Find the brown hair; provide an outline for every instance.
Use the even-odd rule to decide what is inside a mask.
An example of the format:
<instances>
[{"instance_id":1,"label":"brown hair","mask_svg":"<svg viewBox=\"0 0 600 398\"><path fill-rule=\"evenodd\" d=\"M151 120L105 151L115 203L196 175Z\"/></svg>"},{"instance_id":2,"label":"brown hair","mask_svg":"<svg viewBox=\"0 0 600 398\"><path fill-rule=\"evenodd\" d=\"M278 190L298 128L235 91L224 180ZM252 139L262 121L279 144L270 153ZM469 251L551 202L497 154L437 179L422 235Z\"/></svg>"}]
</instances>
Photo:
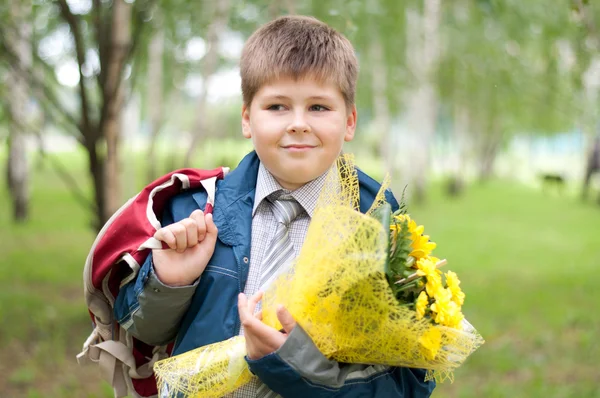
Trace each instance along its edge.
<instances>
[{"instance_id":1,"label":"brown hair","mask_svg":"<svg viewBox=\"0 0 600 398\"><path fill-rule=\"evenodd\" d=\"M245 44L241 55L240 70L244 103L249 106L258 90L265 84L282 76L287 76L297 79L309 76L322 81L333 81L339 88L348 107L354 105L358 68L358 64L353 47L347 38L326 24L312 17L300 16L283 16L264 25L252 34Z\"/></svg>"}]
</instances>

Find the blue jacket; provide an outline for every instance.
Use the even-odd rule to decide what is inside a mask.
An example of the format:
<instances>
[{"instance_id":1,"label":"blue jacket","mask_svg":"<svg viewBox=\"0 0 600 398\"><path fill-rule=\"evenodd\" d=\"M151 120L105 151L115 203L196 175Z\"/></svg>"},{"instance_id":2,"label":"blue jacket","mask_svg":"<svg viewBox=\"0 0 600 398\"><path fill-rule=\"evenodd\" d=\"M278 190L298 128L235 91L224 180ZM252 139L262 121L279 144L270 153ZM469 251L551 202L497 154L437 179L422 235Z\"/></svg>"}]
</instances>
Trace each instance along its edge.
<instances>
[{"instance_id":1,"label":"blue jacket","mask_svg":"<svg viewBox=\"0 0 600 398\"><path fill-rule=\"evenodd\" d=\"M115 302L115 315L120 324L141 340L154 345L164 344L175 339L174 355L206 345L225 340L239 334L240 322L237 306L237 295L243 291L249 272L252 215L259 160L253 151L223 180L218 182L213 217L218 230L218 238L213 256L199 280L193 286L178 288L165 286L154 276L151 255L144 264L136 279L122 288ZM258 360L247 360L251 371L274 391L285 397L428 397L436 385L432 382L424 382L425 371L417 369L342 364L326 359L317 349L300 327L296 327L279 350ZM189 191L173 197L163 216L162 223L167 225L187 217L196 209L204 209L207 195L202 191ZM363 213L370 207L380 187L377 182L359 170L360 196L360 208ZM395 208L399 205L388 190L387 199Z\"/></svg>"}]
</instances>

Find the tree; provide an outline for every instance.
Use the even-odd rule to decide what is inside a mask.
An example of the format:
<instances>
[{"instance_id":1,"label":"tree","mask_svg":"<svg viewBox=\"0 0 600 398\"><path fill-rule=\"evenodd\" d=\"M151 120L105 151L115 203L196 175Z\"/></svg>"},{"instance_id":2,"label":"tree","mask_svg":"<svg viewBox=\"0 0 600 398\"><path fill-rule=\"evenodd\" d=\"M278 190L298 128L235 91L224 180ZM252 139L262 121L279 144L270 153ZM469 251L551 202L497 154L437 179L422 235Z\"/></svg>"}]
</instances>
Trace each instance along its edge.
<instances>
[{"instance_id":1,"label":"tree","mask_svg":"<svg viewBox=\"0 0 600 398\"><path fill-rule=\"evenodd\" d=\"M154 31L151 38L148 50L148 80L151 84L148 84L148 116L150 127L150 131L149 146L147 160L147 177L148 181L154 180L157 176L156 142L163 123L164 112L163 109L164 103L163 99L164 95L163 82L163 72L165 37L165 33L161 14L157 11L154 20Z\"/></svg>"},{"instance_id":2,"label":"tree","mask_svg":"<svg viewBox=\"0 0 600 398\"><path fill-rule=\"evenodd\" d=\"M185 156L184 165L189 167L197 146L207 134L208 126L206 122L207 118L207 97L209 85L212 77L217 70L219 59L219 42L221 37L227 26L230 10L230 0L220 0L216 2L211 0L206 0L205 3L207 10L213 8L211 21L206 34L208 50L203 60L202 75L203 82L201 92L198 99L195 124L192 133L192 141Z\"/></svg>"},{"instance_id":3,"label":"tree","mask_svg":"<svg viewBox=\"0 0 600 398\"><path fill-rule=\"evenodd\" d=\"M53 121L76 136L88 155L88 170L93 181L95 225L98 229L121 204L119 182L119 142L121 113L126 96L124 76L133 63L133 56L141 39L145 20L152 5L152 0L129 2L122 0L107 2L93 0L90 9L78 9L74 11L67 0L60 0L52 3L41 3L37 6L48 14L60 17L45 26L44 36L68 26L73 50L71 56L76 60L78 72L78 82L76 94L56 81L53 64L34 51L35 61L48 71L45 80L40 79L20 54L12 49L6 38L19 29L19 25L13 22L0 28L0 57L5 63L13 65L20 76L28 76L40 95L38 101ZM68 105L68 100L76 95L79 110L73 111Z\"/></svg>"},{"instance_id":4,"label":"tree","mask_svg":"<svg viewBox=\"0 0 600 398\"><path fill-rule=\"evenodd\" d=\"M29 78L12 68L7 79L7 84L11 97L8 107L10 122L8 142L9 151L7 163L7 181L13 206L13 219L18 222L23 222L28 218L29 198L29 168L26 147L28 113L30 98ZM30 68L32 64L31 33L31 4L28 0L20 2L12 2L10 6L10 18L17 24L17 29L11 32L7 39L6 45L10 46L11 50L18 55L24 65Z\"/></svg>"},{"instance_id":5,"label":"tree","mask_svg":"<svg viewBox=\"0 0 600 398\"><path fill-rule=\"evenodd\" d=\"M417 8L409 8L406 13L407 23L407 36L406 61L408 70L414 81L411 89L406 92L408 128L415 137L416 147L410 151L410 166L408 176L408 182L412 184L414 197L417 202L423 202L426 196L427 176L429 169L431 144L437 127L438 109L439 104L435 82L440 60L440 26L442 7L440 0L424 0L422 11Z\"/></svg>"}]
</instances>

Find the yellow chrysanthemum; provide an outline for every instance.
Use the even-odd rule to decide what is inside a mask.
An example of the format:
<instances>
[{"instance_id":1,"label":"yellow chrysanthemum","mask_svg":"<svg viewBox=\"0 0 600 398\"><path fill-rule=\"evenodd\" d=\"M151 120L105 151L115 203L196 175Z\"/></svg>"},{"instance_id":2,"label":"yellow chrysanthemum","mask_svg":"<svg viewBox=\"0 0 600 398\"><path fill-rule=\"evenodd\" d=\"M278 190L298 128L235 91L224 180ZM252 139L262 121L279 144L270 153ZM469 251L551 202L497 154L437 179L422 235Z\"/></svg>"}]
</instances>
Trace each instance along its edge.
<instances>
[{"instance_id":1,"label":"yellow chrysanthemum","mask_svg":"<svg viewBox=\"0 0 600 398\"><path fill-rule=\"evenodd\" d=\"M418 226L415 221L411 219L409 215L398 215L393 217L399 224L407 220L408 226L408 230L411 236L411 247L412 251L409 255L414 257L416 259L420 259L428 256L437 245L433 242L429 242L429 235L423 235L424 231L424 226ZM391 225L391 229L397 234L397 230L395 225Z\"/></svg>"},{"instance_id":2,"label":"yellow chrysanthemum","mask_svg":"<svg viewBox=\"0 0 600 398\"><path fill-rule=\"evenodd\" d=\"M435 274L428 277L427 280L425 287L427 293L430 297L434 297L435 293L438 289L443 288L441 276L439 274Z\"/></svg>"},{"instance_id":3,"label":"yellow chrysanthemum","mask_svg":"<svg viewBox=\"0 0 600 398\"><path fill-rule=\"evenodd\" d=\"M458 278L457 274L451 271L446 272L446 281L448 288L452 293L452 299L458 306L462 306L464 303L465 295L459 286L460 285L460 281Z\"/></svg>"},{"instance_id":4,"label":"yellow chrysanthemum","mask_svg":"<svg viewBox=\"0 0 600 398\"><path fill-rule=\"evenodd\" d=\"M425 314L425 312L427 308L429 299L427 295L423 290L418 297L416 303L416 316L417 320L419 320L423 318Z\"/></svg>"},{"instance_id":5,"label":"yellow chrysanthemum","mask_svg":"<svg viewBox=\"0 0 600 398\"><path fill-rule=\"evenodd\" d=\"M430 297L433 297L438 288L442 286L441 272L436 268L437 261L432 261L432 259L438 260L437 259L430 257L419 259L416 264L417 269L416 273L420 276L425 276L427 281L426 285L426 289L427 293Z\"/></svg>"},{"instance_id":6,"label":"yellow chrysanthemum","mask_svg":"<svg viewBox=\"0 0 600 398\"><path fill-rule=\"evenodd\" d=\"M460 310L460 308L452 299L452 292L448 289L441 287L436 290L434 297L435 301L431 306L432 316L435 322L441 325L457 328L459 327L461 322L464 317Z\"/></svg>"},{"instance_id":7,"label":"yellow chrysanthemum","mask_svg":"<svg viewBox=\"0 0 600 398\"><path fill-rule=\"evenodd\" d=\"M434 360L440 348L441 342L441 333L436 327L431 327L418 339L422 353L430 360Z\"/></svg>"}]
</instances>

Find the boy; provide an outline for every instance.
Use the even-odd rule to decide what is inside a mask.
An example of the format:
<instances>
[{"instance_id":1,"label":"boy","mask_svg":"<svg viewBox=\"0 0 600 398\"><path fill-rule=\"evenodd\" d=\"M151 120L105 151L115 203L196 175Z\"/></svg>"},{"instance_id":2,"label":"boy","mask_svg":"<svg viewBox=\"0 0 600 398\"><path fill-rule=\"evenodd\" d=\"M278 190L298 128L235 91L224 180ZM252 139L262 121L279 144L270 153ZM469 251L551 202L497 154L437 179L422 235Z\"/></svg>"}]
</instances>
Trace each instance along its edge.
<instances>
[{"instance_id":1,"label":"boy","mask_svg":"<svg viewBox=\"0 0 600 398\"><path fill-rule=\"evenodd\" d=\"M263 26L249 38L242 53L241 70L243 99L242 116L243 137L253 141L255 151L246 156L235 170L218 183L213 216L202 212L206 202L205 192L185 192L175 197L168 206L155 237L168 244L170 249L153 251L135 279L120 291L115 304L115 314L121 325L141 340L156 346L174 341L174 355L241 334L245 335L249 368L259 379L233 393L232 397L259 397L280 395L286 397L429 397L435 383L424 381L424 370L337 363L324 357L289 313L282 307L277 312L285 331L279 331L266 326L254 312L261 297L260 287L279 266L299 253L326 173L336 161L344 142L353 140L357 116L354 98L358 69L353 47L346 38L315 18L287 16L277 19ZM361 211L368 209L380 187L375 181L359 171ZM390 193L387 199L397 207L397 203Z\"/></svg>"}]
</instances>

